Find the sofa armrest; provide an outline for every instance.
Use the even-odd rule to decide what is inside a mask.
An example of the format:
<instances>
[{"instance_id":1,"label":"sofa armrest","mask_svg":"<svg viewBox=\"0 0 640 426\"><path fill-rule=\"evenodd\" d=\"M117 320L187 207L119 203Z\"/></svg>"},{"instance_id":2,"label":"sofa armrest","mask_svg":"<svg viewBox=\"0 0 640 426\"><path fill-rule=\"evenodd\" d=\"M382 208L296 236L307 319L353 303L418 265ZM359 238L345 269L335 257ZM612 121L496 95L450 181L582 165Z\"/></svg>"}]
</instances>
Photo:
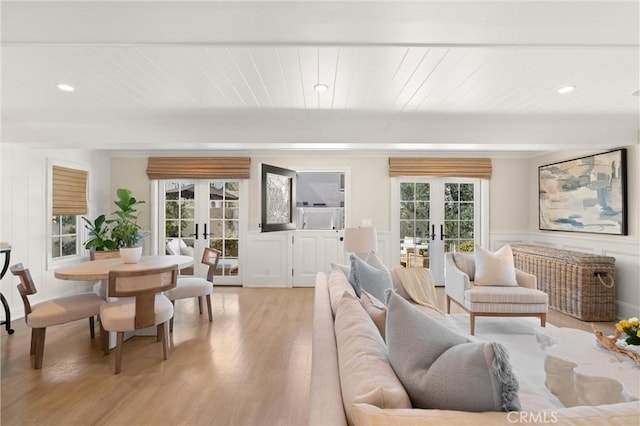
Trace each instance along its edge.
<instances>
[{"instance_id":1,"label":"sofa armrest","mask_svg":"<svg viewBox=\"0 0 640 426\"><path fill-rule=\"evenodd\" d=\"M537 289L537 278L535 275L516 269L516 280L519 286L532 289Z\"/></svg>"},{"instance_id":2,"label":"sofa armrest","mask_svg":"<svg viewBox=\"0 0 640 426\"><path fill-rule=\"evenodd\" d=\"M322 272L316 274L312 338L312 359L309 401L309 410L308 425L346 425L347 422L343 404L337 355L337 348L333 318L328 288L328 275Z\"/></svg>"},{"instance_id":3,"label":"sofa armrest","mask_svg":"<svg viewBox=\"0 0 640 426\"><path fill-rule=\"evenodd\" d=\"M460 303L464 304L464 292L471 288L471 282L468 275L458 269L450 252L445 255L445 293L453 299Z\"/></svg>"}]
</instances>

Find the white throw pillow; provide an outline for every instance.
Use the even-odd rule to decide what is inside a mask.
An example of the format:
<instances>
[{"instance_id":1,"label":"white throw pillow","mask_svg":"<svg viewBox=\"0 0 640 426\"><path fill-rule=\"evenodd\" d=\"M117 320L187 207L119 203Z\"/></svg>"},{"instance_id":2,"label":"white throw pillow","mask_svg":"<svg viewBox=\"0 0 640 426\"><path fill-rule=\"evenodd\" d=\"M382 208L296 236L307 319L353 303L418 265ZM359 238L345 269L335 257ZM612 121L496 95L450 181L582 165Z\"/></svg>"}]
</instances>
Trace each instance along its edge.
<instances>
[{"instance_id":1,"label":"white throw pillow","mask_svg":"<svg viewBox=\"0 0 640 426\"><path fill-rule=\"evenodd\" d=\"M515 266L512 251L510 245L507 244L494 253L476 245L475 252L475 277L474 284L480 286L517 286Z\"/></svg>"}]
</instances>

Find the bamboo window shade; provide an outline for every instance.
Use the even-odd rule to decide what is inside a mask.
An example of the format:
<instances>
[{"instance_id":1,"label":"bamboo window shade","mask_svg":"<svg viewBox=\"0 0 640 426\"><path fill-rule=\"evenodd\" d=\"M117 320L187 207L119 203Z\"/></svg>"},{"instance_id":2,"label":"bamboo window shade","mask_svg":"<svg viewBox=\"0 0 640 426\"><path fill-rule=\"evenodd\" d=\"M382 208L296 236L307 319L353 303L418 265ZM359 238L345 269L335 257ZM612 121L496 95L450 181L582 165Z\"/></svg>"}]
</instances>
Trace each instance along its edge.
<instances>
[{"instance_id":1,"label":"bamboo window shade","mask_svg":"<svg viewBox=\"0 0 640 426\"><path fill-rule=\"evenodd\" d=\"M481 178L490 179L492 172L492 166L491 159L487 158L407 158L389 157L389 174L391 177L402 176L419 176L452 177Z\"/></svg>"},{"instance_id":2,"label":"bamboo window shade","mask_svg":"<svg viewBox=\"0 0 640 426\"><path fill-rule=\"evenodd\" d=\"M147 174L149 179L175 179L179 178L202 179L245 179L250 177L250 157L148 157Z\"/></svg>"},{"instance_id":3,"label":"bamboo window shade","mask_svg":"<svg viewBox=\"0 0 640 426\"><path fill-rule=\"evenodd\" d=\"M79 215L87 213L87 171L52 165L52 184L53 204L52 213L54 216L67 215Z\"/></svg>"}]
</instances>

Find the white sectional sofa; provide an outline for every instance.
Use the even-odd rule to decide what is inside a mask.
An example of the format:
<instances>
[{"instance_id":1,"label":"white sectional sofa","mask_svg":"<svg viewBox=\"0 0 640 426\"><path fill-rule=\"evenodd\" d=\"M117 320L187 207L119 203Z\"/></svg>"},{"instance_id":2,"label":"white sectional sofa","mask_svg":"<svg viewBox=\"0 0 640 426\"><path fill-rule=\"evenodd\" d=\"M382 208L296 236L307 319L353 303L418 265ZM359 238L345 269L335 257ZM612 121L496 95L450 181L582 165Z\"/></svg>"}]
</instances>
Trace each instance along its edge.
<instances>
[{"instance_id":1,"label":"white sectional sofa","mask_svg":"<svg viewBox=\"0 0 640 426\"><path fill-rule=\"evenodd\" d=\"M316 278L313 329L312 373L310 391L309 425L392 425L396 424L427 425L498 425L531 424L584 425L604 424L640 425L640 402L636 401L610 405L563 408L551 407L544 409L527 407L524 400L521 411L507 412L473 412L431 409L414 409L394 378L390 362L385 356L382 338L369 314L363 315L357 309L367 312L362 305L349 303L350 316L343 316L337 326L334 312L349 301L342 297L344 292L349 292L350 285L343 271L337 269L329 273L318 273ZM430 308L414 305L433 318L442 317L442 321L447 322L447 316L427 312ZM474 395L461 395L461 398L472 398ZM398 289L398 294L403 295L402 289Z\"/></svg>"}]
</instances>

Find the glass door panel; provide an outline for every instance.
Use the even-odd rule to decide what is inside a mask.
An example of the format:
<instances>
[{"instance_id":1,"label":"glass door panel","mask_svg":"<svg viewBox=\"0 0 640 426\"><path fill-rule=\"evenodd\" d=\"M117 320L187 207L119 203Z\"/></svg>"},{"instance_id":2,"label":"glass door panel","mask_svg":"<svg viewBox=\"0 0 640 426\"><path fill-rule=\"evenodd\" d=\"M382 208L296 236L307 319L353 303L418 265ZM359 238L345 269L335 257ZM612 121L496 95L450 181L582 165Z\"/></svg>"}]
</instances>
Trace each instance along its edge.
<instances>
[{"instance_id":1,"label":"glass door panel","mask_svg":"<svg viewBox=\"0 0 640 426\"><path fill-rule=\"evenodd\" d=\"M222 252L215 275L226 276L238 276L239 272L238 257L239 259L240 211L240 182L236 181L219 181L210 183L210 206L209 210L210 214L209 221L211 232L209 235L209 247L214 248Z\"/></svg>"},{"instance_id":2,"label":"glass door panel","mask_svg":"<svg viewBox=\"0 0 640 426\"><path fill-rule=\"evenodd\" d=\"M429 268L429 247L430 225L430 183L408 182L400 183L400 243L401 247L400 260L400 264L406 267L418 267Z\"/></svg>"}]
</instances>

